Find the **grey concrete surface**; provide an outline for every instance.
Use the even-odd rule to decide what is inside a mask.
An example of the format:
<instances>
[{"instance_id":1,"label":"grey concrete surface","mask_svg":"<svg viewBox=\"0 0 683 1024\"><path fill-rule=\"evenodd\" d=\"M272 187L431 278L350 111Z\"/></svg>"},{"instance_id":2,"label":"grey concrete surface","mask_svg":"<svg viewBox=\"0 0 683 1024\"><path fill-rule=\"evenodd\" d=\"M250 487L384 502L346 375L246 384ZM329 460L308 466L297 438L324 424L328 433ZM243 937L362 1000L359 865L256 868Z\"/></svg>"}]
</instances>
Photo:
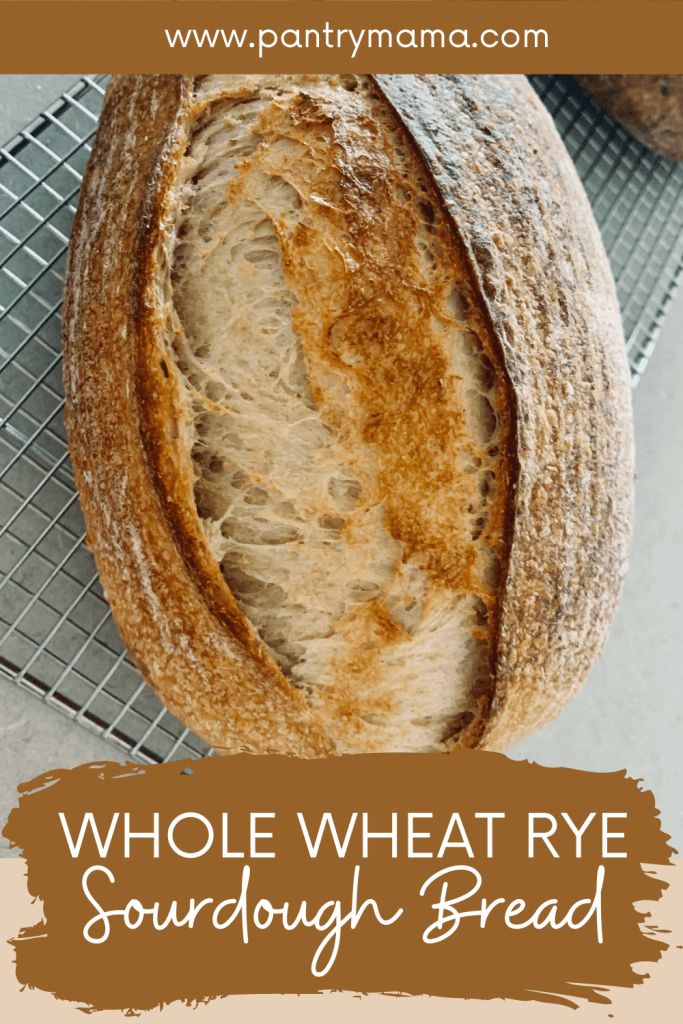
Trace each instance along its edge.
<instances>
[{"instance_id":1,"label":"grey concrete surface","mask_svg":"<svg viewBox=\"0 0 683 1024\"><path fill-rule=\"evenodd\" d=\"M619 611L604 653L579 696L555 722L510 753L515 757L526 757L544 764L604 771L625 769L654 791L665 825L679 849L683 847L683 623L681 619L681 582L683 578L683 470L683 292L670 310L665 329L652 361L634 397L638 469L636 529L632 560ZM15 801L17 784L51 768L66 767L91 760L123 760L119 750L10 685L0 682L0 824ZM71 76L0 76L0 138L4 143L70 84Z\"/></svg>"}]
</instances>

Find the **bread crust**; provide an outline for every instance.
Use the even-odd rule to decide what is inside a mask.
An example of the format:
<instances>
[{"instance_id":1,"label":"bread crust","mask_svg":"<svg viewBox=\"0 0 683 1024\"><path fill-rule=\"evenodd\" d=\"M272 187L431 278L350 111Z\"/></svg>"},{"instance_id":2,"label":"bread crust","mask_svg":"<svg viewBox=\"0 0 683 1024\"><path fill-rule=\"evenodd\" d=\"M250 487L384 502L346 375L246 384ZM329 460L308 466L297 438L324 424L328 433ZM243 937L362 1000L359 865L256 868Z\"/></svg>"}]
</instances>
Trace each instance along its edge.
<instances>
[{"instance_id":1,"label":"bread crust","mask_svg":"<svg viewBox=\"0 0 683 1024\"><path fill-rule=\"evenodd\" d=\"M498 342L514 396L517 475L513 504L509 512L510 546L498 628L493 700L478 740L489 748L504 748L547 722L573 697L603 645L616 606L627 563L631 529L634 462L630 390L621 323L612 276L595 221L577 175L549 116L523 77L459 76L456 83L435 75L407 82L401 75L381 79L382 87L417 141L470 258Z\"/></svg>"},{"instance_id":2,"label":"bread crust","mask_svg":"<svg viewBox=\"0 0 683 1024\"><path fill-rule=\"evenodd\" d=\"M576 78L587 93L614 118L620 122L637 140L655 152L667 158L683 161L683 75L589 75Z\"/></svg>"},{"instance_id":3,"label":"bread crust","mask_svg":"<svg viewBox=\"0 0 683 1024\"><path fill-rule=\"evenodd\" d=\"M173 76L115 79L109 89L99 130L84 182L71 242L64 319L66 418L71 456L87 527L88 542L96 558L102 584L123 638L141 670L172 712L220 752L247 750L314 756L331 752L329 741L310 713L303 698L270 663L235 604L216 566L188 557L187 540L173 530L171 518L155 482L147 449L159 439L144 433L140 404L146 372L145 349L156 314L147 291L159 232L163 230L164 205L174 161L183 153L190 102L190 80Z\"/></svg>"},{"instance_id":4,"label":"bread crust","mask_svg":"<svg viewBox=\"0 0 683 1024\"><path fill-rule=\"evenodd\" d=\"M633 463L629 384L618 309L605 252L575 171L547 115L523 78L381 76L375 80L434 178L479 292L481 312L499 352L508 394L508 487L502 581L491 650L491 690L480 698L477 718L451 743L503 747L547 721L572 697L604 641L626 566L631 516ZM73 463L92 547L104 587L124 639L143 672L173 712L219 751L275 751L310 757L335 752L327 730L275 664L236 603L201 534L191 498L191 484L168 426L176 414L173 384L159 358L155 338L160 316L152 285L164 232L169 232L169 190L195 114L191 79L173 76L116 79L108 92L102 123L84 181L70 252L64 326L67 423ZM158 478L159 446L163 446L164 480Z\"/></svg>"}]
</instances>

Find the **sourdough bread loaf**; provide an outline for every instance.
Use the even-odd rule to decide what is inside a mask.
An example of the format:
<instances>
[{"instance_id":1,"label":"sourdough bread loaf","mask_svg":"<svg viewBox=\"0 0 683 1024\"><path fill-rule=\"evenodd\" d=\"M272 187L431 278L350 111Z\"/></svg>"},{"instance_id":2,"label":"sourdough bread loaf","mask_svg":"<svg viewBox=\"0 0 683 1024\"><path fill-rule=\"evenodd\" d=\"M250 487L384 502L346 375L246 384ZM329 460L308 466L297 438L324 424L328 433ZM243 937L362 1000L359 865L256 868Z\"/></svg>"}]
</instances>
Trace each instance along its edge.
<instances>
[{"instance_id":1,"label":"sourdough bread loaf","mask_svg":"<svg viewBox=\"0 0 683 1024\"><path fill-rule=\"evenodd\" d=\"M220 751L283 752L303 756L386 750L445 751L456 745L502 747L549 720L576 691L604 640L628 559L633 465L629 387L620 320L607 260L580 183L550 120L523 78L414 76L145 76L112 81L83 186L70 251L64 330L68 436L91 546L120 631L145 676L176 715Z\"/></svg>"},{"instance_id":2,"label":"sourdough bread loaf","mask_svg":"<svg viewBox=\"0 0 683 1024\"><path fill-rule=\"evenodd\" d=\"M604 110L621 123L642 144L665 157L683 161L683 75L591 75L577 77L581 85Z\"/></svg>"}]
</instances>

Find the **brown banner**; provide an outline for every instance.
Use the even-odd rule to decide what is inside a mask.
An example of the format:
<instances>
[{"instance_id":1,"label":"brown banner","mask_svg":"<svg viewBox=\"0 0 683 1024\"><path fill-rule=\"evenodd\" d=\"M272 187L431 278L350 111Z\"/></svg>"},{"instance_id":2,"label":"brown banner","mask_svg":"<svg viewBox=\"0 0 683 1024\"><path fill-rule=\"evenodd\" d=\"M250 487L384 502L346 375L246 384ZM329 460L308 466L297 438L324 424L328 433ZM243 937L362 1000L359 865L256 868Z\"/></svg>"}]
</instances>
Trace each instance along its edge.
<instances>
[{"instance_id":1,"label":"brown banner","mask_svg":"<svg viewBox=\"0 0 683 1024\"><path fill-rule=\"evenodd\" d=\"M538 1002L502 1000L457 1000L429 996L404 998L387 995L359 995L351 993L326 993L322 995L251 995L226 997L196 1006L177 1002L163 1007L162 1024L223 1024L227 1021L247 1021L251 1024L320 1024L322 1017L326 1024L379 1024L477 1024L614 1024L643 1024L643 1020L668 1023L680 1002L680 982L683 965L683 861L677 858L671 866L656 869L669 884L656 906L657 921L667 932L669 946L658 963L647 965L647 978L635 988L610 990L608 1003L579 1002L579 1012L569 1011L566 1006ZM23 1024L83 1024L83 1011L79 1004L55 999L51 994L17 984L13 946L5 940L16 934L25 922L40 918L40 904L31 900L26 888L23 861L7 858L0 860L0 1003L4 1019ZM125 1024L131 1017L120 1011L99 1011L96 1024ZM155 1009L135 1016L145 1024L160 1024L159 1010Z\"/></svg>"},{"instance_id":2,"label":"brown banner","mask_svg":"<svg viewBox=\"0 0 683 1024\"><path fill-rule=\"evenodd\" d=\"M45 920L24 930L16 944L18 982L100 1009L145 1009L173 1001L191 1002L240 993L311 993L329 989L481 998L506 997L572 1003L577 997L605 1001L604 987L632 986L640 980L632 964L658 960L667 943L634 902L659 899L664 885L641 866L668 863L670 850L661 831L653 797L622 773L601 774L540 767L480 751L451 755L394 755L330 758L322 761L243 756L150 768L107 764L55 772L27 784L4 832L28 860L28 890L43 901Z\"/></svg>"},{"instance_id":3,"label":"brown banner","mask_svg":"<svg viewBox=\"0 0 683 1024\"><path fill-rule=\"evenodd\" d=\"M526 0L470 0L466 2L331 0L327 2L255 2L169 2L165 0L104 0L97 2L54 0L0 2L1 72L185 72L424 72L683 73L683 3L678 0Z\"/></svg>"}]
</instances>

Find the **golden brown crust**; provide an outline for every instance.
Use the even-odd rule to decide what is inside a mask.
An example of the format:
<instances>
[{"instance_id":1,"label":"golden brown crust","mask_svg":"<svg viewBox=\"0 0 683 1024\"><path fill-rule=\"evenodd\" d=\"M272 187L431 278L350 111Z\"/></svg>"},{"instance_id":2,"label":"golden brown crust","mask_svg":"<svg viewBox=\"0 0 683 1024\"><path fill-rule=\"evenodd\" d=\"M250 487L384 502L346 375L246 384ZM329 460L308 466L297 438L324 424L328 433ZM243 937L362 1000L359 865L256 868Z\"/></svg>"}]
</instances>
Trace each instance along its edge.
<instances>
[{"instance_id":1,"label":"golden brown crust","mask_svg":"<svg viewBox=\"0 0 683 1024\"><path fill-rule=\"evenodd\" d=\"M617 602L627 562L631 528L633 471L631 400L620 317L612 278L599 234L578 177L550 119L524 78L499 76L420 77L387 76L379 82L418 143L467 250L481 286L481 297L499 341L514 395L518 476L510 522L511 544L497 641L494 699L480 739L488 747L505 747L548 721L574 695L603 645Z\"/></svg>"},{"instance_id":2,"label":"golden brown crust","mask_svg":"<svg viewBox=\"0 0 683 1024\"><path fill-rule=\"evenodd\" d=\"M629 395L619 317L606 259L579 182L549 120L524 80L480 76L456 79L389 76L377 80L438 185L481 300L482 332L491 336L508 389L510 501L505 510L507 544L498 621L492 653L493 692L481 695L478 718L456 742L502 746L550 718L574 692L603 641L624 571L629 532L632 468ZM169 187L195 112L189 79L144 77L118 80L111 87L84 186L72 243L65 315L65 365L70 445L90 537L104 586L125 641L172 711L217 748L284 751L307 756L332 752L332 743L298 691L287 682L237 606L201 534L191 499L193 490L168 425L180 413L155 340L159 316L152 285L161 234L168 229Z\"/></svg>"},{"instance_id":3,"label":"golden brown crust","mask_svg":"<svg viewBox=\"0 0 683 1024\"><path fill-rule=\"evenodd\" d=\"M665 157L683 161L683 75L592 75L576 77L580 84L610 115L623 124L632 135L646 146Z\"/></svg>"}]
</instances>

